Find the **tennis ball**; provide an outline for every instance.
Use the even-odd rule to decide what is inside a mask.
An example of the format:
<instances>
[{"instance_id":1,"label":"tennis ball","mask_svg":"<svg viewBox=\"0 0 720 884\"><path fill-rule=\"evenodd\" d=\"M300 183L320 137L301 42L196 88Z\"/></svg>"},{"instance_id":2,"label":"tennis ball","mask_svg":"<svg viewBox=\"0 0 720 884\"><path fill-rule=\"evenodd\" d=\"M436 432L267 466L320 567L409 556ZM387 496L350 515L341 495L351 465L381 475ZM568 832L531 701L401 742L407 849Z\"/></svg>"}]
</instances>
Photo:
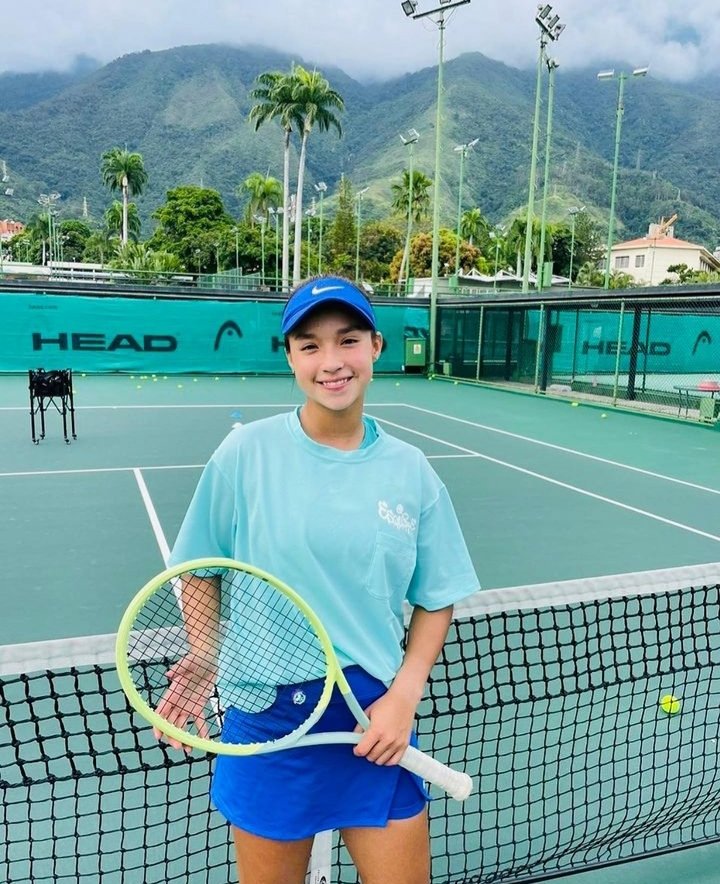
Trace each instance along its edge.
<instances>
[{"instance_id":1,"label":"tennis ball","mask_svg":"<svg viewBox=\"0 0 720 884\"><path fill-rule=\"evenodd\" d=\"M603 413L602 412L601 417L600 415L601 419L605 419L607 418L607 414Z\"/></svg>"},{"instance_id":2,"label":"tennis ball","mask_svg":"<svg viewBox=\"0 0 720 884\"><path fill-rule=\"evenodd\" d=\"M663 712L670 715L676 714L680 711L681 705L681 701L673 695L669 694L662 697L659 704Z\"/></svg>"},{"instance_id":3,"label":"tennis ball","mask_svg":"<svg viewBox=\"0 0 720 884\"><path fill-rule=\"evenodd\" d=\"M395 386L396 384L396 386L400 386L400 382L396 382Z\"/></svg>"},{"instance_id":4,"label":"tennis ball","mask_svg":"<svg viewBox=\"0 0 720 884\"><path fill-rule=\"evenodd\" d=\"M183 387L183 385L182 384L178 384L177 387L178 389L182 389Z\"/></svg>"},{"instance_id":5,"label":"tennis ball","mask_svg":"<svg viewBox=\"0 0 720 884\"><path fill-rule=\"evenodd\" d=\"M578 407L579 405L579 403L577 402L572 402L571 405L573 407Z\"/></svg>"}]
</instances>

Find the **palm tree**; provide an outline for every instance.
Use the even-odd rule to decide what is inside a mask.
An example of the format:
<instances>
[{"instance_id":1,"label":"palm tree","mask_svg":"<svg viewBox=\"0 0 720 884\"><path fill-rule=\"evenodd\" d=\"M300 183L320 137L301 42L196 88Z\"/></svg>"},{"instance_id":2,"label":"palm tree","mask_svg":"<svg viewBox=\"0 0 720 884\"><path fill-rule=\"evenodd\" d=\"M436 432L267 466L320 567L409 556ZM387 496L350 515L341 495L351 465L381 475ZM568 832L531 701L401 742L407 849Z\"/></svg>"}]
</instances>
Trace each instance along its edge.
<instances>
[{"instance_id":1,"label":"palm tree","mask_svg":"<svg viewBox=\"0 0 720 884\"><path fill-rule=\"evenodd\" d=\"M49 240L49 217L48 213L37 213L32 215L27 224L24 232L33 246L41 248L41 263L45 265L46 257L46 245Z\"/></svg>"},{"instance_id":2,"label":"palm tree","mask_svg":"<svg viewBox=\"0 0 720 884\"><path fill-rule=\"evenodd\" d=\"M522 276L523 272L522 263L522 256L525 242L527 222L525 218L518 217L513 220L506 237L506 247L509 253L515 252L516 256L516 272L518 276ZM540 223L538 219L533 219L532 232L532 247L531 254L537 256L539 251L540 231Z\"/></svg>"},{"instance_id":3,"label":"palm tree","mask_svg":"<svg viewBox=\"0 0 720 884\"><path fill-rule=\"evenodd\" d=\"M115 147L102 154L101 172L103 183L113 192L120 191L122 195L122 234L121 239L122 245L126 245L128 241L128 203L130 195L140 195L148 179L142 156L138 153Z\"/></svg>"},{"instance_id":4,"label":"palm tree","mask_svg":"<svg viewBox=\"0 0 720 884\"><path fill-rule=\"evenodd\" d=\"M299 65L294 67L292 74L294 101L302 117L301 138L301 145L298 170L297 197L295 217L294 257L293 278L295 285L299 282L301 275L301 244L303 213L303 191L308 139L314 126L323 132L333 128L337 131L338 137L342 137L342 130L337 114L344 110L344 100L338 92L332 89L326 78L318 70L308 71Z\"/></svg>"},{"instance_id":5,"label":"palm tree","mask_svg":"<svg viewBox=\"0 0 720 884\"><path fill-rule=\"evenodd\" d=\"M472 245L481 238L483 234L489 235L489 229L487 221L479 208L473 208L464 212L461 218L460 229L460 235Z\"/></svg>"},{"instance_id":6,"label":"palm tree","mask_svg":"<svg viewBox=\"0 0 720 884\"><path fill-rule=\"evenodd\" d=\"M283 180L283 229L282 270L283 290L287 290L289 278L289 218L290 214L289 183L290 141L293 129L300 129L303 124L303 119L294 95L293 75L275 71L262 73L256 79L254 88L250 92L250 97L257 102L250 110L249 119L254 125L256 132L263 123L278 119L283 129L284 147Z\"/></svg>"},{"instance_id":7,"label":"palm tree","mask_svg":"<svg viewBox=\"0 0 720 884\"><path fill-rule=\"evenodd\" d=\"M246 220L251 223L256 215L262 215L267 220L269 209L277 209L282 201L283 193L281 182L272 176L265 176L258 172L252 172L238 188L238 195L249 195L249 201L246 211Z\"/></svg>"},{"instance_id":8,"label":"palm tree","mask_svg":"<svg viewBox=\"0 0 720 884\"><path fill-rule=\"evenodd\" d=\"M417 224L429 215L430 205L430 199L429 190L432 185L432 180L420 170L412 170L412 223ZM391 185L393 211L402 216L407 227L408 223L411 179L409 170L403 170L401 182ZM409 250L410 242L406 241L398 277L399 281L405 278L405 268L409 266Z\"/></svg>"},{"instance_id":9,"label":"palm tree","mask_svg":"<svg viewBox=\"0 0 720 884\"><path fill-rule=\"evenodd\" d=\"M413 170L413 177L412 214L414 223L418 223L428 217L430 208L430 198L429 191L432 186L432 180L420 170ZM401 215L406 222L408 215L408 201L410 182L409 170L403 170L402 181L391 186L393 211Z\"/></svg>"},{"instance_id":10,"label":"palm tree","mask_svg":"<svg viewBox=\"0 0 720 884\"><path fill-rule=\"evenodd\" d=\"M106 228L109 235L120 235L122 240L123 229L125 229L127 237L135 242L139 240L141 229L141 221L138 212L137 207L135 203L128 203L126 207L116 199L105 212L104 217Z\"/></svg>"}]
</instances>

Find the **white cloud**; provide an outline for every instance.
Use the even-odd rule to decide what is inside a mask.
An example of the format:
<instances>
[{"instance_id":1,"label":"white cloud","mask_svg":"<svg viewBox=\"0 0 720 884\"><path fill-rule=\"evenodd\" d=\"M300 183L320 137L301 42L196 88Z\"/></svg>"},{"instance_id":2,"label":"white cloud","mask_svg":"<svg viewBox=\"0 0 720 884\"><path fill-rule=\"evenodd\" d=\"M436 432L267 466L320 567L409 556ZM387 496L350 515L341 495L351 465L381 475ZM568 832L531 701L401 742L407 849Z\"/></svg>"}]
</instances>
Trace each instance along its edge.
<instances>
[{"instance_id":1,"label":"white cloud","mask_svg":"<svg viewBox=\"0 0 720 884\"><path fill-rule=\"evenodd\" d=\"M6 5L2 12L3 49L0 63L5 70L27 71L67 67L81 52L107 62L125 53L207 42L256 43L296 54L322 65L334 65L359 78L384 78L437 63L438 29L429 19L413 21L403 14L399 0L274 0L254 3L249 0L207 0L202 4L185 0L126 0L119 4L100 3L96 0L65 0L64 4L36 0ZM655 77L680 81L720 70L720 6L716 0L691 0L691 8L680 8L676 0L606 0L598 4L582 0L560 0L552 5L568 27L552 50L565 69L618 62L630 65L650 64ZM531 67L537 56L536 0L474 0L451 13L446 32L447 58L472 50L517 67ZM418 12L438 5L435 0L418 0Z\"/></svg>"}]
</instances>

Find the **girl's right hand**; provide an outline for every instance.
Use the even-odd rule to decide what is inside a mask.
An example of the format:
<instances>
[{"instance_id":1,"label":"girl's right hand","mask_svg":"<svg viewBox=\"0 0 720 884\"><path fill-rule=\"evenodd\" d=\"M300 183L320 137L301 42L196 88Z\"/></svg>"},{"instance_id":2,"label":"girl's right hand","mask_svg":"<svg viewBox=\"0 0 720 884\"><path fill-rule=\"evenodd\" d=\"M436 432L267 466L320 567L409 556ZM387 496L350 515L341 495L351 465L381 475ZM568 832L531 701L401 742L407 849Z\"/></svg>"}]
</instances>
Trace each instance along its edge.
<instances>
[{"instance_id":1,"label":"girl's right hand","mask_svg":"<svg viewBox=\"0 0 720 884\"><path fill-rule=\"evenodd\" d=\"M217 672L217 663L192 651L171 667L166 674L170 684L156 707L157 713L170 723L182 730L187 730L188 722L192 722L201 738L210 739L210 730L205 716L211 699L215 691ZM155 738L166 742L173 748L190 752L191 748L178 740L165 735L159 728L152 728Z\"/></svg>"}]
</instances>

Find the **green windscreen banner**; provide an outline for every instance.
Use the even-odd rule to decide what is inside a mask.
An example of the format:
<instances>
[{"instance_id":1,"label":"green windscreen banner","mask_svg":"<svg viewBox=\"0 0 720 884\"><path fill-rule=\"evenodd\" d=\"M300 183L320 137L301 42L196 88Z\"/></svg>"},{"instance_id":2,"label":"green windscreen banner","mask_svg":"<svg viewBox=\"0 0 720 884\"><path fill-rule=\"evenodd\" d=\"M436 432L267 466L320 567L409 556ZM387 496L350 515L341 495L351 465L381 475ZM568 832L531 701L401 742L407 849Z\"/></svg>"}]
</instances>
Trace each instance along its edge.
<instances>
[{"instance_id":1,"label":"green windscreen banner","mask_svg":"<svg viewBox=\"0 0 720 884\"><path fill-rule=\"evenodd\" d=\"M50 369L57 367L86 372L181 373L283 373L288 370L279 326L284 302L255 300L186 300L8 293L0 291L0 371L17 372L40 367ZM406 338L428 337L428 308L401 303L375 305L379 326L386 343L376 369L383 372L403 371Z\"/></svg>"}]
</instances>

